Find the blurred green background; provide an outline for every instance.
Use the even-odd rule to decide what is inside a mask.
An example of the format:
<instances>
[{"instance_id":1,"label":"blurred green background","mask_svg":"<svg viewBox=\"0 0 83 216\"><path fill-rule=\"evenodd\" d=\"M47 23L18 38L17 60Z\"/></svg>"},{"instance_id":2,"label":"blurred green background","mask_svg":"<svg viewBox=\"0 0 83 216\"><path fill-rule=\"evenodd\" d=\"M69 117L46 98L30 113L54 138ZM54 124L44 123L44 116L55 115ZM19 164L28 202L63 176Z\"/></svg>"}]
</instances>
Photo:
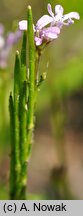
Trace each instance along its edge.
<instances>
[{"instance_id":1,"label":"blurred green background","mask_svg":"<svg viewBox=\"0 0 83 216\"><path fill-rule=\"evenodd\" d=\"M16 30L18 27L18 21L26 18L27 5L30 4L32 7L34 20L34 24L43 14L47 14L47 3L50 3L54 9L55 4L61 4L64 8L64 13L75 11L79 12L81 17L79 21L75 20L75 24L68 27L63 27L59 38L48 45L41 58L39 69L41 74L42 71L47 72L47 79L43 84L38 95L36 114L36 123L33 149L31 158L29 164L28 173L28 199L83 199L83 185L82 187L83 179L83 0L69 0L71 1L63 0L40 0L20 0L16 1L12 0L0 0L0 23L4 24L5 28L5 33ZM21 39L18 44L14 46L9 57L8 66L7 70L0 70L0 199L8 199L9 183L9 172L10 150L10 132L9 123L8 100L9 93L13 88L13 70L16 50L21 48Z\"/></svg>"}]
</instances>

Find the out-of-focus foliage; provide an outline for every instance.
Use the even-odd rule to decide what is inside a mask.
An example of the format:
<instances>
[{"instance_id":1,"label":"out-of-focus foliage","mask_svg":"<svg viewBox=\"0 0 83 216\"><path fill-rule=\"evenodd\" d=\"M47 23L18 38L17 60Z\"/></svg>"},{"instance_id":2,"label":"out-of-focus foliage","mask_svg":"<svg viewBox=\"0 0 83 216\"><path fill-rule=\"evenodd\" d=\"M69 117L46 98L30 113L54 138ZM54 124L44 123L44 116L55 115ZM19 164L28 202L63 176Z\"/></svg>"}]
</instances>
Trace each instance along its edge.
<instances>
[{"instance_id":1,"label":"out-of-focus foliage","mask_svg":"<svg viewBox=\"0 0 83 216\"><path fill-rule=\"evenodd\" d=\"M66 66L64 70L61 71L61 73L57 74L54 84L55 92L57 91L60 95L64 95L64 96L72 93L73 92L77 91L77 89L81 89L83 86L83 53L78 60L78 58L71 59Z\"/></svg>"}]
</instances>

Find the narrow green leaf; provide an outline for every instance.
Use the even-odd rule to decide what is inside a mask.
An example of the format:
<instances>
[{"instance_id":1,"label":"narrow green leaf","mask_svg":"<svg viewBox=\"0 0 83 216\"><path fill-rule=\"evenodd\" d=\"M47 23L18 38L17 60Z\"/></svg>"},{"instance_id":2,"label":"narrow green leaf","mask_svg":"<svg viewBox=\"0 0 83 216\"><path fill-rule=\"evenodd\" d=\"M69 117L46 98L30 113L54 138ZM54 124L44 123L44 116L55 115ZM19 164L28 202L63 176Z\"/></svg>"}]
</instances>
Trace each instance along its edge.
<instances>
[{"instance_id":1,"label":"narrow green leaf","mask_svg":"<svg viewBox=\"0 0 83 216\"><path fill-rule=\"evenodd\" d=\"M20 170L20 154L19 150L20 152L19 145L19 91L20 85L19 87L20 83L19 79L20 75L20 62L19 53L17 50L16 55L15 63L14 74L14 140L15 156L15 171L16 177L15 181L16 179L16 184L17 196L19 196L20 184L19 186Z\"/></svg>"},{"instance_id":2,"label":"narrow green leaf","mask_svg":"<svg viewBox=\"0 0 83 216\"><path fill-rule=\"evenodd\" d=\"M19 81L20 71L20 62L19 53L17 50L16 55L15 63L14 72L14 103L18 103L19 91L20 79Z\"/></svg>"},{"instance_id":3,"label":"narrow green leaf","mask_svg":"<svg viewBox=\"0 0 83 216\"><path fill-rule=\"evenodd\" d=\"M12 93L10 93L9 100L9 106L10 120L10 129L11 143L11 151L10 166L10 198L13 199L15 191L15 155L14 140L14 107L13 102Z\"/></svg>"},{"instance_id":4,"label":"narrow green leaf","mask_svg":"<svg viewBox=\"0 0 83 216\"><path fill-rule=\"evenodd\" d=\"M20 195L22 199L26 199L26 193L27 177L27 165L26 161L27 155L27 149L26 151L27 147L26 145L27 143L26 135L27 129L26 131L27 125L27 93L28 95L27 87L28 87L26 79L27 79L26 72L26 55L27 49L26 51L27 37L27 32L24 32L23 37L22 47L21 52L21 62L20 79L20 90L19 107L19 114L20 130L20 138L19 142L20 148L20 159L21 165L20 182L21 188Z\"/></svg>"},{"instance_id":5,"label":"narrow green leaf","mask_svg":"<svg viewBox=\"0 0 83 216\"><path fill-rule=\"evenodd\" d=\"M35 52L34 37L33 22L33 20L31 6L28 6L28 18L27 16L28 22L28 43L29 51L28 49L29 53L29 94L28 103L29 107L28 114L28 129L32 129L34 125L33 126L34 112L34 96L35 80Z\"/></svg>"},{"instance_id":6,"label":"narrow green leaf","mask_svg":"<svg viewBox=\"0 0 83 216\"><path fill-rule=\"evenodd\" d=\"M23 36L22 46L21 53L21 65L25 65L26 67L26 52L27 38L27 33L28 32L24 31Z\"/></svg>"},{"instance_id":7,"label":"narrow green leaf","mask_svg":"<svg viewBox=\"0 0 83 216\"><path fill-rule=\"evenodd\" d=\"M25 199L26 197L26 189L25 189L27 185L27 110L26 95L26 87L27 85L25 80L22 87L21 85L20 99L19 114L20 114L19 118L20 124L20 138L19 142L20 146L20 154L21 170L20 178L21 190L21 194L20 194L22 199Z\"/></svg>"}]
</instances>

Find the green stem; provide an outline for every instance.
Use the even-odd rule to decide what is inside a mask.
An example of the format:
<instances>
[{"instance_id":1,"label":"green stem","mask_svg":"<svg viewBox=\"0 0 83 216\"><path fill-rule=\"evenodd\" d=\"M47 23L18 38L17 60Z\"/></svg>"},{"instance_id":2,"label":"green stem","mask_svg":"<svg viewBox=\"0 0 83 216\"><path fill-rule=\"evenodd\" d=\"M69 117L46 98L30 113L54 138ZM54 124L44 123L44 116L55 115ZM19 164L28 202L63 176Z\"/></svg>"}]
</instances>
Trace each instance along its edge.
<instances>
[{"instance_id":1,"label":"green stem","mask_svg":"<svg viewBox=\"0 0 83 216\"><path fill-rule=\"evenodd\" d=\"M14 140L15 156L15 180L16 186L15 190L16 188L15 195L15 199L18 199L19 198L20 188L20 181L19 183L20 177L20 160L19 145L19 80L20 68L20 64L19 53L17 50L15 63L14 78Z\"/></svg>"},{"instance_id":2,"label":"green stem","mask_svg":"<svg viewBox=\"0 0 83 216\"><path fill-rule=\"evenodd\" d=\"M35 52L34 37L33 22L32 11L30 6L28 6L28 35L29 57L29 90L28 105L28 113L27 128L27 136L28 152L28 159L29 159L31 147L32 139L32 134L34 126L34 101L35 91L34 93L35 89Z\"/></svg>"},{"instance_id":3,"label":"green stem","mask_svg":"<svg viewBox=\"0 0 83 216\"><path fill-rule=\"evenodd\" d=\"M29 52L29 94L28 103L29 107L28 114L28 129L32 129L33 128L33 124L34 108L34 90L35 84L34 80L35 76L34 71L35 73L35 53L34 38L33 23L32 13L31 8L32 7L28 6L28 36Z\"/></svg>"},{"instance_id":4,"label":"green stem","mask_svg":"<svg viewBox=\"0 0 83 216\"><path fill-rule=\"evenodd\" d=\"M36 48L36 52L35 65L35 81L38 85L39 73L38 75L39 70L38 72L40 59L41 55L41 52L37 49Z\"/></svg>"},{"instance_id":5,"label":"green stem","mask_svg":"<svg viewBox=\"0 0 83 216\"><path fill-rule=\"evenodd\" d=\"M26 131L27 125L27 114L26 99L26 80L23 84L23 89L21 89L21 94L20 113L21 113L20 120L20 153L21 169L20 182L21 186L21 190L20 195L21 199L26 199L26 194L27 178L27 145L26 147L27 141L27 133L26 135L27 129Z\"/></svg>"},{"instance_id":6,"label":"green stem","mask_svg":"<svg viewBox=\"0 0 83 216\"><path fill-rule=\"evenodd\" d=\"M10 198L13 199L26 199L27 176L27 163L29 160L31 154L32 140L32 135L34 127L34 115L36 99L38 89L37 82L37 78L35 83L35 75L36 77L40 57L39 52L37 58L36 58L35 54L36 52L34 42L34 37L33 22L32 11L30 6L28 6L28 41L29 63L29 73L28 80L27 82L26 60L27 52L26 48L27 40L27 32L24 32L23 39L21 54L21 56L19 59L19 54L17 51L16 56L14 75L14 102L11 95L10 96L10 119L11 131L12 147L11 152L10 183ZM43 78L42 77L39 84L42 82ZM21 57L21 61L20 63L20 59Z\"/></svg>"},{"instance_id":7,"label":"green stem","mask_svg":"<svg viewBox=\"0 0 83 216\"><path fill-rule=\"evenodd\" d=\"M12 95L10 92L9 101L9 105L10 119L10 128L11 142L11 153L10 168L10 199L13 199L14 198L15 188L15 155L14 140L14 107Z\"/></svg>"},{"instance_id":8,"label":"green stem","mask_svg":"<svg viewBox=\"0 0 83 216\"><path fill-rule=\"evenodd\" d=\"M20 198L22 199L26 199L26 194L27 178L27 166L26 159L27 161L26 156L27 158L26 154L27 150L26 152L27 147L26 144L27 142L26 137L27 139L26 135L27 129L26 131L27 125L27 105L26 90L27 86L26 79L26 51L27 37L26 32L24 32L22 45L21 54L21 62L20 79L20 93L19 110L19 114L20 130L20 158L21 166L20 181L21 189L20 194Z\"/></svg>"}]
</instances>

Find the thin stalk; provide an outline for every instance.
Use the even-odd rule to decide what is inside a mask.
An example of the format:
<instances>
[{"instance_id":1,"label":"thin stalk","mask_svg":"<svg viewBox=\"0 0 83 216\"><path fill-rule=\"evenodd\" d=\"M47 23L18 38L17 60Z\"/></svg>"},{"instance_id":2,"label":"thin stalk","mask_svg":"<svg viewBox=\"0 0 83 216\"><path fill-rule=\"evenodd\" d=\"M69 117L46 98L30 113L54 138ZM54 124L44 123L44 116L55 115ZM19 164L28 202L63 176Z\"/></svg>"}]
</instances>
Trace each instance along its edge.
<instances>
[{"instance_id":1,"label":"thin stalk","mask_svg":"<svg viewBox=\"0 0 83 216\"><path fill-rule=\"evenodd\" d=\"M19 145L19 112L18 114L19 110L19 80L20 68L20 64L19 53L17 50L15 63L14 78L14 145L15 151L14 149L15 153L14 151L15 155L15 180L16 185L15 192L15 199L18 199L19 198L20 188L20 180L19 182L20 178L20 160Z\"/></svg>"},{"instance_id":2,"label":"thin stalk","mask_svg":"<svg viewBox=\"0 0 83 216\"><path fill-rule=\"evenodd\" d=\"M27 155L29 160L29 158L31 150L32 138L32 134L34 126L34 101L35 91L34 93L35 89L35 52L34 37L33 22L32 11L30 6L28 6L28 38L29 60L29 90L28 105L28 113L27 128L27 138L28 150Z\"/></svg>"},{"instance_id":3,"label":"thin stalk","mask_svg":"<svg viewBox=\"0 0 83 216\"><path fill-rule=\"evenodd\" d=\"M27 105L26 90L27 86L26 79L26 51L27 37L26 32L24 32L22 45L21 54L21 62L20 79L20 93L19 110L19 114L20 130L20 159L21 165L20 182L21 186L20 197L22 199L26 199L26 194L27 178L27 166L26 159L27 161L26 156L27 158L26 154L27 150L26 151L27 147L26 145L27 143L27 133L26 135L27 129L26 131L27 125Z\"/></svg>"},{"instance_id":4,"label":"thin stalk","mask_svg":"<svg viewBox=\"0 0 83 216\"><path fill-rule=\"evenodd\" d=\"M27 178L27 145L26 147L27 141L27 135L26 131L27 133L26 127L27 129L27 114L26 99L26 80L23 84L23 89L21 89L21 99L20 103L21 101L20 114L21 112L20 121L20 154L21 170L20 178L21 190L20 195L21 199L26 199L26 194Z\"/></svg>"},{"instance_id":5,"label":"thin stalk","mask_svg":"<svg viewBox=\"0 0 83 216\"><path fill-rule=\"evenodd\" d=\"M42 53L37 50L39 49L36 49L36 53L35 64L35 80L36 84L38 84L39 74L38 75L39 65L41 54Z\"/></svg>"},{"instance_id":6,"label":"thin stalk","mask_svg":"<svg viewBox=\"0 0 83 216\"><path fill-rule=\"evenodd\" d=\"M10 167L10 199L13 199L14 198L15 188L15 155L14 140L14 107L12 95L10 92L9 101L9 105L10 119L10 128L11 142L11 152Z\"/></svg>"},{"instance_id":7,"label":"thin stalk","mask_svg":"<svg viewBox=\"0 0 83 216\"><path fill-rule=\"evenodd\" d=\"M34 90L35 84L34 80L35 76L34 74L35 70L35 53L34 38L33 23L32 13L31 8L32 7L28 6L28 42L29 46L28 44L29 48L29 95L28 102L29 106L28 115L28 129L32 129L33 128L33 124L34 108Z\"/></svg>"}]
</instances>

